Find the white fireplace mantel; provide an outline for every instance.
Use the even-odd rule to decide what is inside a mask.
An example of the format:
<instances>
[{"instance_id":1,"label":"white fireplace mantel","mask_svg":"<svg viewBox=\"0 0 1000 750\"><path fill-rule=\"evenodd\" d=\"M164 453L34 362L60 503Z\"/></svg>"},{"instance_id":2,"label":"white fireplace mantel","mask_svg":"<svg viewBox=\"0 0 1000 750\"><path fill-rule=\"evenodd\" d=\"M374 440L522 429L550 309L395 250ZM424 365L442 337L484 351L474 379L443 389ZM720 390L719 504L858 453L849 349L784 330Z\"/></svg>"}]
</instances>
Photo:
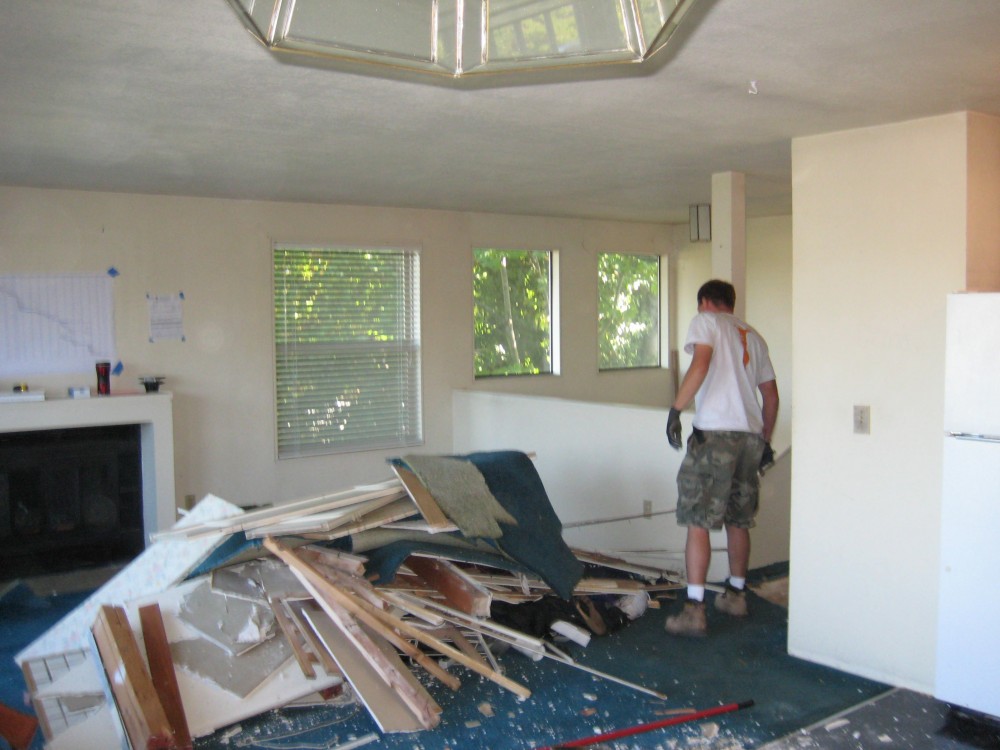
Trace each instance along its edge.
<instances>
[{"instance_id":1,"label":"white fireplace mantel","mask_svg":"<svg viewBox=\"0 0 1000 750\"><path fill-rule=\"evenodd\" d=\"M0 403L0 432L4 433L42 430L138 424L140 428L144 535L148 545L152 532L169 528L176 520L172 402L172 394L165 392L131 395L115 395L76 399L66 398L8 403Z\"/></svg>"}]
</instances>

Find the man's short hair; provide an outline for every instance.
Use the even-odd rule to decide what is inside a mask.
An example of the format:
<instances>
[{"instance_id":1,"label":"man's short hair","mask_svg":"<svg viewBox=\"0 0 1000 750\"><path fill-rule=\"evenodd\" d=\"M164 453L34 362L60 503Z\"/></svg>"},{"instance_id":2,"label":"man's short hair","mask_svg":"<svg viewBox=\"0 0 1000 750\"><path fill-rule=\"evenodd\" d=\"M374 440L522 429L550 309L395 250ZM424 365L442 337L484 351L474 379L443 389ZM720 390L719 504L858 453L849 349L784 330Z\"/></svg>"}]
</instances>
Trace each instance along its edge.
<instances>
[{"instance_id":1,"label":"man's short hair","mask_svg":"<svg viewBox=\"0 0 1000 750\"><path fill-rule=\"evenodd\" d=\"M718 305L726 307L734 310L736 301L736 294L735 287L730 283L722 280L714 279L703 284L700 288L697 295L697 300L699 304L704 300L710 301Z\"/></svg>"}]
</instances>

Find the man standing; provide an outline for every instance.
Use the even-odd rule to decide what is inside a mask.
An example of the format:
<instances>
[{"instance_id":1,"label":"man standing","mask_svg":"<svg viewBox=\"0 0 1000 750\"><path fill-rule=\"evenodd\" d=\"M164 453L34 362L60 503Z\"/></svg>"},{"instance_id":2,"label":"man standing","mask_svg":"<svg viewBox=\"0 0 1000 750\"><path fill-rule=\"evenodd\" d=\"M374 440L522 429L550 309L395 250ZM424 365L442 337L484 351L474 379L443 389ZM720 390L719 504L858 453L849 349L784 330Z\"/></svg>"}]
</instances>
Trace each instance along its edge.
<instances>
[{"instance_id":1,"label":"man standing","mask_svg":"<svg viewBox=\"0 0 1000 750\"><path fill-rule=\"evenodd\" d=\"M677 524L687 527L685 558L687 581L687 599L681 612L666 619L666 631L675 635L704 636L707 632L704 597L711 552L709 532L725 526L730 573L724 593L715 597L715 609L739 617L748 615L745 587L750 551L749 529L754 526L759 494L759 468L774 461L770 441L778 411L779 395L765 340L752 328L733 314L736 296L734 287L726 281L709 280L698 291L698 314L690 324L684 348L693 358L669 412L666 430L670 445L679 450L682 446L680 412L695 399L694 429L678 474ZM757 401L759 391L763 406Z\"/></svg>"}]
</instances>

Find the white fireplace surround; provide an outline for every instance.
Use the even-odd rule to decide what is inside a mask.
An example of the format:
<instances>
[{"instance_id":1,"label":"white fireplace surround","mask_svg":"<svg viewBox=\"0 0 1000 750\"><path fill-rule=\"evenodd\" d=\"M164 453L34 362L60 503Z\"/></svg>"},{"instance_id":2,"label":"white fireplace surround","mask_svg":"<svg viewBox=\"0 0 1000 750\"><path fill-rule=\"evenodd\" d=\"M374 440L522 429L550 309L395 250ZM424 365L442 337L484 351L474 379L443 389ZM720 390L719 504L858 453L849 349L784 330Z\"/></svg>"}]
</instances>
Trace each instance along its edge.
<instances>
[{"instance_id":1,"label":"white fireplace surround","mask_svg":"<svg viewBox=\"0 0 1000 750\"><path fill-rule=\"evenodd\" d=\"M140 425L144 537L148 545L152 532L169 528L176 520L172 407L172 395L168 391L136 395L117 395L77 399L63 398L0 404L0 432L4 433L117 425Z\"/></svg>"}]
</instances>

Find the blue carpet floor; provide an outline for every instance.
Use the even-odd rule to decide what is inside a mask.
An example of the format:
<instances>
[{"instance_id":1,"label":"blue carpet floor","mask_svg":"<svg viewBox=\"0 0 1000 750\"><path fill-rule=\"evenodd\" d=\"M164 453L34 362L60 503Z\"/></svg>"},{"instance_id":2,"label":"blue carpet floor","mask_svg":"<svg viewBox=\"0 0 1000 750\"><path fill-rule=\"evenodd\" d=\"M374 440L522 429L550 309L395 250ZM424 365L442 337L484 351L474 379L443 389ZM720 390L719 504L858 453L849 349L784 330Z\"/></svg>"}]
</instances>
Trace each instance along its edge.
<instances>
[{"instance_id":1,"label":"blue carpet floor","mask_svg":"<svg viewBox=\"0 0 1000 750\"><path fill-rule=\"evenodd\" d=\"M551 660L535 662L512 650L499 656L506 675L531 689L532 696L524 701L486 679L461 668L452 668L463 682L457 693L424 676L420 677L443 709L441 726L427 732L381 736L377 747L389 750L519 750L554 744L668 718L678 709L701 709L753 699L752 708L617 740L603 746L617 750L681 747L695 737L703 748L754 748L887 691L889 686L793 658L786 653L787 611L751 594L752 617L742 622L709 610L710 637L698 641L668 637L662 627L670 606L651 611L616 634L592 639L589 647L563 647L579 663L668 694L666 702ZM273 711L241 724L240 731L221 731L196 743L201 750L231 750L235 748L330 748L378 731L366 711L352 704L340 707ZM80 601L84 595L38 599L29 595L0 605L0 701L22 709L23 680L11 657ZM280 736L311 725L317 729L293 739Z\"/></svg>"}]
</instances>

